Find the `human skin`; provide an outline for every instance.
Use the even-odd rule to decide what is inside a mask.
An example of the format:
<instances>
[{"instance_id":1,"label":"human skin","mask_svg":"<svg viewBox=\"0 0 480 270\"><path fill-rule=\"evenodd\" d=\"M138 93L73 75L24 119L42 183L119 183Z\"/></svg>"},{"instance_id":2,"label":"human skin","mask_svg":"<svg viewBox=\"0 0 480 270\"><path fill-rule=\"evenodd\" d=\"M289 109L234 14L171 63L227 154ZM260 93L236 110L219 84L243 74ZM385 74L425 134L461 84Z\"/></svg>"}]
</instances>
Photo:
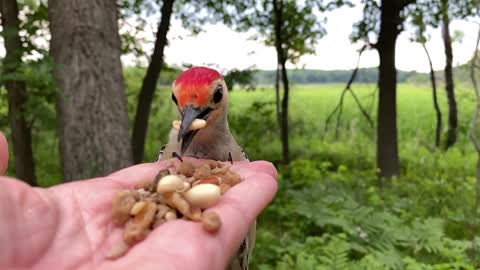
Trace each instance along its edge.
<instances>
[{"instance_id":1,"label":"human skin","mask_svg":"<svg viewBox=\"0 0 480 270\"><path fill-rule=\"evenodd\" d=\"M124 169L107 176L59 185L49 188L34 188L16 179L0 176L0 244L0 269L200 269L224 269L238 248L256 218L273 198L277 188L277 174L275 168L268 162L258 161L256 162L239 162L232 165L232 170L240 174L244 180L224 194L216 205L208 210L217 212L222 220L222 226L217 233L207 233L199 223L183 220L170 221L154 229L146 239L132 247L126 255L115 260L107 260L105 256L111 247L122 238L121 228L114 225L111 220L111 202L116 193L121 190L131 188L135 185L155 177L159 170L166 167L166 162L146 163ZM7 167L8 156L4 138L0 132L0 169Z\"/></svg>"},{"instance_id":2,"label":"human skin","mask_svg":"<svg viewBox=\"0 0 480 270\"><path fill-rule=\"evenodd\" d=\"M9 159L8 152L8 144L6 139L4 135L0 131L0 175L4 175L6 171L8 162L8 157Z\"/></svg>"}]
</instances>

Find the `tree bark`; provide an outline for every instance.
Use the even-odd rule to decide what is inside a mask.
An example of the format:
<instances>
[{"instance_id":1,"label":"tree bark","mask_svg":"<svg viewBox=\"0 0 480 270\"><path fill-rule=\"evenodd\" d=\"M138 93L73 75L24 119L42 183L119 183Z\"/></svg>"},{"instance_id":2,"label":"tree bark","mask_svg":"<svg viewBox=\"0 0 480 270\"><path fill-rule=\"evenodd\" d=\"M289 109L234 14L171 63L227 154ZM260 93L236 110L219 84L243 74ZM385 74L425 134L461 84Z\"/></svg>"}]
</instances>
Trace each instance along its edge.
<instances>
[{"instance_id":1,"label":"tree bark","mask_svg":"<svg viewBox=\"0 0 480 270\"><path fill-rule=\"evenodd\" d=\"M132 136L132 143L134 164L140 163L143 161L144 153L144 148L148 126L148 121L151 108L151 105L156 88L161 69L164 63L163 59L164 55L164 49L167 44L167 34L169 29L174 0L164 0L161 10L161 19L157 31L154 50L145 76L142 85L138 98L138 102L135 116L133 133Z\"/></svg>"},{"instance_id":2,"label":"tree bark","mask_svg":"<svg viewBox=\"0 0 480 270\"><path fill-rule=\"evenodd\" d=\"M278 62L277 64L275 76L275 96L276 110L277 122L280 128L281 124L280 103L280 65Z\"/></svg>"},{"instance_id":3,"label":"tree bark","mask_svg":"<svg viewBox=\"0 0 480 270\"><path fill-rule=\"evenodd\" d=\"M435 141L435 147L439 148L440 144L441 135L442 123L442 117L440 108L438 103L437 94L436 82L435 73L433 67L433 66L430 55L424 43L422 43L422 46L427 56L429 64L430 70L430 79L432 87L432 90L433 102L436 115L436 120Z\"/></svg>"},{"instance_id":4,"label":"tree bark","mask_svg":"<svg viewBox=\"0 0 480 270\"><path fill-rule=\"evenodd\" d=\"M5 83L8 99L8 113L11 130L11 137L13 144L15 170L17 178L21 179L32 185L36 185L35 167L32 148L32 137L31 126L27 122L25 116L25 109L27 98L26 83L18 79L9 78ZM3 29L2 34L5 43L6 55L3 63L4 69L4 74L11 74L17 72L22 60L22 46L19 34L18 6L16 0L0 0L0 9L2 25Z\"/></svg>"},{"instance_id":5,"label":"tree bark","mask_svg":"<svg viewBox=\"0 0 480 270\"><path fill-rule=\"evenodd\" d=\"M280 126L281 132L282 150L283 162L287 164L290 162L289 147L289 132L288 113L289 91L289 84L286 67L286 62L287 60L286 53L282 47L283 41L282 33L283 21L282 15L283 11L283 0L273 0L274 18L275 44L277 55L278 62L280 66L281 77L283 86L283 93L280 116L281 120L281 124Z\"/></svg>"},{"instance_id":6,"label":"tree bark","mask_svg":"<svg viewBox=\"0 0 480 270\"><path fill-rule=\"evenodd\" d=\"M58 129L60 141L60 151L63 176L66 181L94 177L108 174L131 164L132 158L127 110L127 102L125 92L120 59L121 51L121 45L118 31L116 2L112 0L108 1L100 0L73 0L69 1L49 0L49 11L51 38L51 51L55 64L55 76L58 88L57 103Z\"/></svg>"},{"instance_id":7,"label":"tree bark","mask_svg":"<svg viewBox=\"0 0 480 270\"><path fill-rule=\"evenodd\" d=\"M397 84L395 61L395 52L396 40L399 33L398 27L401 22L400 14L401 8L400 1L382 0L381 7L381 22L378 42L376 45L380 60L378 85L379 89L378 121L377 128L377 165L379 170L378 175L380 179L389 178L400 175L400 168L398 154L396 107L396 82Z\"/></svg>"},{"instance_id":8,"label":"tree bark","mask_svg":"<svg viewBox=\"0 0 480 270\"><path fill-rule=\"evenodd\" d=\"M453 60L452 47L452 43L450 34L449 29L449 22L450 22L448 14L448 0L442 0L442 8L443 12L442 17L442 33L444 44L445 49L446 63L444 72L445 76L445 88L447 96L449 112L448 113L448 127L446 143L445 147L447 149L455 144L457 137L457 128L458 124L457 113L457 107L456 103L454 90L453 71L452 64Z\"/></svg>"},{"instance_id":9,"label":"tree bark","mask_svg":"<svg viewBox=\"0 0 480 270\"><path fill-rule=\"evenodd\" d=\"M281 118L282 122L281 129L282 144L283 158L284 163L288 164L290 162L289 145L289 121L288 116L289 116L288 112L289 98L289 83L287 75L287 71L285 66L285 62L281 62L282 70L282 79L284 91L282 99L282 103Z\"/></svg>"}]
</instances>

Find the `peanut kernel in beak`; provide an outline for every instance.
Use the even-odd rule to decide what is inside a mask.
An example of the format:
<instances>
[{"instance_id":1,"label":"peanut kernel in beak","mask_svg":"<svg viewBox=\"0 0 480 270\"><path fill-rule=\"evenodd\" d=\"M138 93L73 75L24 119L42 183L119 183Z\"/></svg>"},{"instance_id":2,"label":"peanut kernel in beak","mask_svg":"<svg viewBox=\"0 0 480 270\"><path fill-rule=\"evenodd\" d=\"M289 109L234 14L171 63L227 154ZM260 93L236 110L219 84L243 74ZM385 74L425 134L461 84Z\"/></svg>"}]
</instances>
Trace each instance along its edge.
<instances>
[{"instance_id":1,"label":"peanut kernel in beak","mask_svg":"<svg viewBox=\"0 0 480 270\"><path fill-rule=\"evenodd\" d=\"M191 124L189 128L189 130L196 130L201 129L205 127L207 123L206 120L200 119L195 119ZM172 123L172 127L177 130L179 130L181 125L181 121L179 120L174 120Z\"/></svg>"}]
</instances>

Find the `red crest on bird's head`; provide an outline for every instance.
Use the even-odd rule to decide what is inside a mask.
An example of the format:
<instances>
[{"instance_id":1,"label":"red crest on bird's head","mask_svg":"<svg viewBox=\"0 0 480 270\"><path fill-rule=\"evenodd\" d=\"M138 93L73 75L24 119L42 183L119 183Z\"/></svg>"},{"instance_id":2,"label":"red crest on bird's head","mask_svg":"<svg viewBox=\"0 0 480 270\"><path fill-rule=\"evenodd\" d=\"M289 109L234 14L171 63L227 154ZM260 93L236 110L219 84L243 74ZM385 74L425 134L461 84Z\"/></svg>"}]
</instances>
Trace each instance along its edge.
<instances>
[{"instance_id":1,"label":"red crest on bird's head","mask_svg":"<svg viewBox=\"0 0 480 270\"><path fill-rule=\"evenodd\" d=\"M190 103L199 106L205 106L209 101L210 92L209 93L212 82L223 77L216 70L205 67L193 67L185 71L180 74L175 81L174 85L174 89L176 89L176 93L178 101L178 105L182 107Z\"/></svg>"}]
</instances>

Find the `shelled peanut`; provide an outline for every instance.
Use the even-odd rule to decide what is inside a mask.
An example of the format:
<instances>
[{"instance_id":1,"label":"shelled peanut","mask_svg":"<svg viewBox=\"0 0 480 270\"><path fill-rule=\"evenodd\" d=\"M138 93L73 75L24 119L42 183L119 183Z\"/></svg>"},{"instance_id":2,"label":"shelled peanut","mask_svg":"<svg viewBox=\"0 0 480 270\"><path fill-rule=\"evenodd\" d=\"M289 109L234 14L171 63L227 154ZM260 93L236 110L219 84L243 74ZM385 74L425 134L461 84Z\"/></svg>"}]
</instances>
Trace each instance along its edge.
<instances>
[{"instance_id":1,"label":"shelled peanut","mask_svg":"<svg viewBox=\"0 0 480 270\"><path fill-rule=\"evenodd\" d=\"M160 171L154 180L139 185L136 189L120 191L113 200L112 211L112 220L115 225L124 226L123 241L112 246L106 257L110 259L114 259L123 256L131 246L146 238L151 231L166 222L181 218L202 223L202 227L208 232L213 233L220 229L222 222L218 214L211 211L203 213L203 211L215 205L223 194L233 186L241 182L241 177L230 170L229 166L221 162L211 161L198 166L185 160L178 167L172 166Z\"/></svg>"}]
</instances>

